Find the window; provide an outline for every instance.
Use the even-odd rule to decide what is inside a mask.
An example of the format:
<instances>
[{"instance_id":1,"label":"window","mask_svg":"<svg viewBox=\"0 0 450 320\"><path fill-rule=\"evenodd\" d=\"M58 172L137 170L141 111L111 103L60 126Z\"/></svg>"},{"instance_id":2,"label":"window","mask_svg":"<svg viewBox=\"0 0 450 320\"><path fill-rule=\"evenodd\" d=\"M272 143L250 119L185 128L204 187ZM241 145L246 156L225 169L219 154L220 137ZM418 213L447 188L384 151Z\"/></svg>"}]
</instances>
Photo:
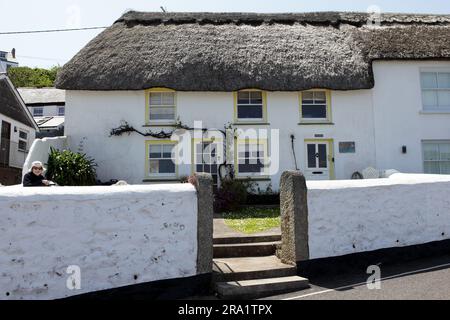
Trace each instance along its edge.
<instances>
[{"instance_id":1,"label":"window","mask_svg":"<svg viewBox=\"0 0 450 320\"><path fill-rule=\"evenodd\" d=\"M260 121L264 120L265 116L264 99L264 92L260 91L241 91L237 93L236 110L236 119L239 121Z\"/></svg>"},{"instance_id":2,"label":"window","mask_svg":"<svg viewBox=\"0 0 450 320\"><path fill-rule=\"evenodd\" d=\"M171 122L175 121L175 92L149 92L149 121L152 122L156 121L157 122Z\"/></svg>"},{"instance_id":3,"label":"window","mask_svg":"<svg viewBox=\"0 0 450 320\"><path fill-rule=\"evenodd\" d=\"M43 116L43 107L34 107L33 110L33 117L39 117Z\"/></svg>"},{"instance_id":4,"label":"window","mask_svg":"<svg viewBox=\"0 0 450 320\"><path fill-rule=\"evenodd\" d=\"M58 116L64 116L65 114L65 107L58 107Z\"/></svg>"},{"instance_id":5,"label":"window","mask_svg":"<svg viewBox=\"0 0 450 320\"><path fill-rule=\"evenodd\" d=\"M218 181L218 163L219 155L221 152L219 143L223 142L204 141L202 142L195 143L194 155L195 167L195 172L203 172L212 174L213 183L213 187L217 187Z\"/></svg>"},{"instance_id":6,"label":"window","mask_svg":"<svg viewBox=\"0 0 450 320\"><path fill-rule=\"evenodd\" d=\"M176 171L174 153L175 143L160 143L162 144L154 143L149 143L148 148L148 159L149 163L148 170L148 174L151 176L176 176Z\"/></svg>"},{"instance_id":7,"label":"window","mask_svg":"<svg viewBox=\"0 0 450 320\"><path fill-rule=\"evenodd\" d=\"M28 138L28 134L26 131L20 130L19 129L19 133L18 150L21 151L25 151L26 153L27 149Z\"/></svg>"},{"instance_id":8,"label":"window","mask_svg":"<svg viewBox=\"0 0 450 320\"><path fill-rule=\"evenodd\" d=\"M428 142L423 142L423 149L424 169L424 173L437 174L450 174L450 141L432 141Z\"/></svg>"},{"instance_id":9,"label":"window","mask_svg":"<svg viewBox=\"0 0 450 320\"><path fill-rule=\"evenodd\" d=\"M302 92L300 96L301 100L301 106L300 110L301 116L301 122L330 122L330 95L328 91L320 90L322 91L306 91Z\"/></svg>"},{"instance_id":10,"label":"window","mask_svg":"<svg viewBox=\"0 0 450 320\"><path fill-rule=\"evenodd\" d=\"M242 141L238 142L237 149L237 162L238 164L237 168L238 174L249 175L263 175L265 172L265 159L267 152L266 147L266 143L262 142L256 142Z\"/></svg>"},{"instance_id":11,"label":"window","mask_svg":"<svg viewBox=\"0 0 450 320\"><path fill-rule=\"evenodd\" d=\"M422 72L421 75L422 100L423 104L423 109L431 111L442 111L440 110L450 111L450 72Z\"/></svg>"}]
</instances>

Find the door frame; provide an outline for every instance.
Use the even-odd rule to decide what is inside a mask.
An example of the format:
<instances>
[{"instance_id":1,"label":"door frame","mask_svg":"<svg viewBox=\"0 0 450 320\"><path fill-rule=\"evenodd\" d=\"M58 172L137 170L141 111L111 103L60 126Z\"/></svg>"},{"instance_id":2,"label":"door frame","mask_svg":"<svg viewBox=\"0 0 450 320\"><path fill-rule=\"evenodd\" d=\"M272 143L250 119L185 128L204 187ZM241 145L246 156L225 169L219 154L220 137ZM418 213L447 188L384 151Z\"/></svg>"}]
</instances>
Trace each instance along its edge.
<instances>
[{"instance_id":1,"label":"door frame","mask_svg":"<svg viewBox=\"0 0 450 320\"><path fill-rule=\"evenodd\" d=\"M327 143L328 149L329 151L327 155L327 161L329 168L329 176L330 180L335 180L335 176L334 157L334 139L330 138L313 138L309 139L304 139L303 148L304 151L305 149L305 155L304 159L307 159L307 153L306 144L309 143ZM307 164L305 161L305 169L307 168Z\"/></svg>"}]
</instances>

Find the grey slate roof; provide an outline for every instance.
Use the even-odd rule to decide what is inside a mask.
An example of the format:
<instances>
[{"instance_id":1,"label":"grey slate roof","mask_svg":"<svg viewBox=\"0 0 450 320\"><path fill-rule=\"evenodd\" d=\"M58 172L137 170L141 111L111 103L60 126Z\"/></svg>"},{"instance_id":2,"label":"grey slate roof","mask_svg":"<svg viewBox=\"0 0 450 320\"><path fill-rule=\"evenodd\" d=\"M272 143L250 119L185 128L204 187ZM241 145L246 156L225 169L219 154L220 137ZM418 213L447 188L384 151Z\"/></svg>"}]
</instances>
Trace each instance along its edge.
<instances>
[{"instance_id":1,"label":"grey slate roof","mask_svg":"<svg viewBox=\"0 0 450 320\"><path fill-rule=\"evenodd\" d=\"M19 88L17 89L25 103L25 104L29 105L38 104L58 104L65 103L65 90L62 90L54 88Z\"/></svg>"},{"instance_id":2,"label":"grey slate roof","mask_svg":"<svg viewBox=\"0 0 450 320\"><path fill-rule=\"evenodd\" d=\"M155 87L166 87L182 91L231 91L247 88L256 88L278 91L294 91L315 88L326 88L340 90L372 88L374 84L372 61L380 59L450 59L450 15L382 14L379 27L367 26L370 16L365 13L351 13L333 12L278 14L230 13L160 13L128 12L90 42L64 66L57 79L56 86L63 89L78 90L137 90Z\"/></svg>"}]
</instances>

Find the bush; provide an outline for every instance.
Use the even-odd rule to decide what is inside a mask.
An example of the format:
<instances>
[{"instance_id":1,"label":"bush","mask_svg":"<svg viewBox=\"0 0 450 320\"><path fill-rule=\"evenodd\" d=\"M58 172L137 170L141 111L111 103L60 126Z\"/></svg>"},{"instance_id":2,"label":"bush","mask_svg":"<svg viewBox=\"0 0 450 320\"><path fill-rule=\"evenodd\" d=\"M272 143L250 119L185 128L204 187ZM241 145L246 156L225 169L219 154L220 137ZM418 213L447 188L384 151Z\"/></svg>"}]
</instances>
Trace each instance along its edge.
<instances>
[{"instance_id":1,"label":"bush","mask_svg":"<svg viewBox=\"0 0 450 320\"><path fill-rule=\"evenodd\" d=\"M238 210L242 205L246 203L249 192L249 188L250 189L254 188L251 182L246 180L224 179L221 183L220 190L219 188L215 194L214 205L214 211L217 212L231 211Z\"/></svg>"},{"instance_id":2,"label":"bush","mask_svg":"<svg viewBox=\"0 0 450 320\"><path fill-rule=\"evenodd\" d=\"M47 175L47 179L51 180L62 186L88 186L96 184L96 173L95 169L96 165L93 159L89 159L85 154L75 153L66 149L62 151L51 148L48 161Z\"/></svg>"}]
</instances>

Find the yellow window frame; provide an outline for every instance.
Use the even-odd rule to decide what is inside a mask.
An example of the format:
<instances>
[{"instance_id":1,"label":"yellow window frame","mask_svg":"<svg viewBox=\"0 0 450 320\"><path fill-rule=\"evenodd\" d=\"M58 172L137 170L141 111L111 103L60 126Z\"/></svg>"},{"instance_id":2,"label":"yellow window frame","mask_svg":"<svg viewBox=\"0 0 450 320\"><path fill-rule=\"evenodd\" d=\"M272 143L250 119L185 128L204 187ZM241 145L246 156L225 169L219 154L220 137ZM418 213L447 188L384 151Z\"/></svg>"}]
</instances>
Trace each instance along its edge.
<instances>
[{"instance_id":1,"label":"yellow window frame","mask_svg":"<svg viewBox=\"0 0 450 320\"><path fill-rule=\"evenodd\" d=\"M155 175L151 175L149 171L149 160L150 162L149 153L150 145L173 145L175 149L177 146L178 142L173 140L146 140L145 143L145 148L146 152L145 157L145 177L149 179L160 179L169 178L167 179L174 178L178 178L179 176L177 163L179 162L178 159L178 152L175 151L175 173L173 174L169 174L165 175L163 174Z\"/></svg>"},{"instance_id":2,"label":"yellow window frame","mask_svg":"<svg viewBox=\"0 0 450 320\"><path fill-rule=\"evenodd\" d=\"M331 123L332 121L331 98L331 90L325 89L309 89L311 90L307 90L299 92L299 111L300 123ZM309 118L305 119L302 116L303 112L302 111L303 104L302 106L303 94L305 92L325 92L326 102L326 119L313 119Z\"/></svg>"},{"instance_id":3,"label":"yellow window frame","mask_svg":"<svg viewBox=\"0 0 450 320\"><path fill-rule=\"evenodd\" d=\"M239 145L244 144L244 145L248 143L253 144L262 144L264 147L264 161L267 165L268 155L268 139L239 139L239 138L235 140L234 147L234 174L236 178L261 178L268 177L267 167L265 167L263 173L239 173L238 153L238 149Z\"/></svg>"},{"instance_id":4,"label":"yellow window frame","mask_svg":"<svg viewBox=\"0 0 450 320\"><path fill-rule=\"evenodd\" d=\"M259 89L245 89L233 92L234 110L234 122L242 124L243 123L251 124L254 123L266 123L267 121L267 92ZM263 118L261 119L239 119L237 110L238 94L240 92L261 92L262 94L262 106Z\"/></svg>"},{"instance_id":5,"label":"yellow window frame","mask_svg":"<svg viewBox=\"0 0 450 320\"><path fill-rule=\"evenodd\" d=\"M147 89L144 91L145 95L145 124L147 125L156 124L160 125L169 124L174 124L176 123L177 111L177 95L175 90L169 88L159 87L154 87L156 88ZM172 120L150 120L150 94L153 93L166 93L169 92L173 92L174 94L174 119Z\"/></svg>"},{"instance_id":6,"label":"yellow window frame","mask_svg":"<svg viewBox=\"0 0 450 320\"><path fill-rule=\"evenodd\" d=\"M195 157L196 153L196 144L204 142L215 142L224 144L223 143L223 139L214 138L192 138L191 141L191 151L192 149L191 156L191 174L197 173L196 172L196 161ZM224 150L224 157L225 155L225 146L223 146ZM221 163L216 164L219 166L220 164ZM224 160L222 159L221 159L222 161Z\"/></svg>"}]
</instances>

